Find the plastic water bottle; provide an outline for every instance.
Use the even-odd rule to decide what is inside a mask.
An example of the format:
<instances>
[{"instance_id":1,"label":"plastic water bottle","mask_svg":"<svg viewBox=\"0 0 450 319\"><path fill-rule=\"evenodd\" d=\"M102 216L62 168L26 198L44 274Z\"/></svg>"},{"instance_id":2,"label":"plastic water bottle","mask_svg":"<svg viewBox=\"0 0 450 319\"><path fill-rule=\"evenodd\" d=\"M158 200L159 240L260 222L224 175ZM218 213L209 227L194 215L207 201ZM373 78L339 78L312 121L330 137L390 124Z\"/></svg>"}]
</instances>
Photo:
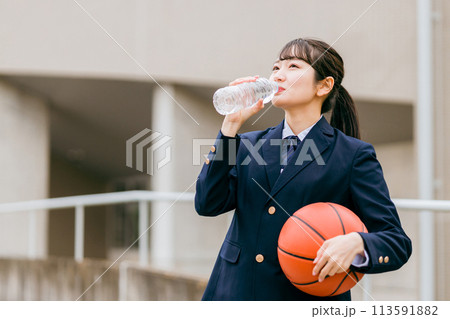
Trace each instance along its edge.
<instances>
[{"instance_id":1,"label":"plastic water bottle","mask_svg":"<svg viewBox=\"0 0 450 319\"><path fill-rule=\"evenodd\" d=\"M225 87L216 91L213 97L213 103L218 113L225 115L237 112L242 109L253 106L258 100L262 98L264 103L268 103L278 91L278 84L265 78L259 78L254 82L245 82L238 85Z\"/></svg>"}]
</instances>

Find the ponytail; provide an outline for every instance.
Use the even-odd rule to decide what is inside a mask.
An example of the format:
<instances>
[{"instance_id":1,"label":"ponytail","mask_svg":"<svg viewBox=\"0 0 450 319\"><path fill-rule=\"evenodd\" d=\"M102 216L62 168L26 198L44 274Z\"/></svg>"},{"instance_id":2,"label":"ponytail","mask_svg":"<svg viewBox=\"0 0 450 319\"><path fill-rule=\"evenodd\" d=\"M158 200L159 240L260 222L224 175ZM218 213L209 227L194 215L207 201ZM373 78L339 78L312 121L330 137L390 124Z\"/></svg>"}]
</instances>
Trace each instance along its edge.
<instances>
[{"instance_id":1,"label":"ponytail","mask_svg":"<svg viewBox=\"0 0 450 319\"><path fill-rule=\"evenodd\" d=\"M354 102L352 98L346 89L342 85L338 85L333 91L332 96L329 96L325 102L323 109L332 109L332 113L330 123L330 125L342 131L346 135L360 139L359 125L358 120L357 114ZM326 108L325 104L328 104Z\"/></svg>"}]
</instances>

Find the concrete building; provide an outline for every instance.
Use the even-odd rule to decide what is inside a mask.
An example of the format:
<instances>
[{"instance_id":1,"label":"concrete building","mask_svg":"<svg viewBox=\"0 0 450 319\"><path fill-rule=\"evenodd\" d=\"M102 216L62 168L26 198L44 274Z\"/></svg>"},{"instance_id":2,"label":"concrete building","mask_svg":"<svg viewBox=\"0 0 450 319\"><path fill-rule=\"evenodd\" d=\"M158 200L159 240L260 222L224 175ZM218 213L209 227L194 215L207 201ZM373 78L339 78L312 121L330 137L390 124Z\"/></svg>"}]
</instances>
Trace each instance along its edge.
<instances>
[{"instance_id":1,"label":"concrete building","mask_svg":"<svg viewBox=\"0 0 450 319\"><path fill-rule=\"evenodd\" d=\"M130 0L65 1L45 0L34 2L19 0L0 0L0 132L1 158L0 201L4 203L36 199L139 189L178 192L192 192L202 163L197 161L199 149L193 150L193 139L214 139L223 119L212 107L212 92L238 77L252 75L269 76L273 62L282 46L290 40L299 37L317 37L333 45L345 60L346 74L343 84L357 102L363 140L374 144L393 198L418 198L416 140L421 128L416 127L417 83L416 7L414 0L374 1L369 0L321 1L194 1ZM200 218L191 205L159 201L151 204L151 222L157 222L150 232L151 263L154 267L208 277L226 231L231 213L214 219ZM450 86L445 75L450 73L450 2L443 0L433 0L434 114L435 199L450 199L450 173L446 164L450 157L449 137L450 107ZM0 219L0 257L9 258L26 257L30 242L36 246L36 258L74 256L74 210L66 209L51 212L39 211L36 216L39 231L31 235L28 229L29 213L1 214ZM137 205L113 205L86 209L85 257L114 260L138 237ZM150 175L126 166L125 142L146 128L170 137L171 161ZM374 276L373 297L378 300L418 299L420 290L418 264L421 251L414 245L413 257L400 271ZM450 260L449 213L436 213L435 251L436 255L435 283L437 300L448 300L450 296L450 280L447 264ZM278 124L284 115L273 106L259 119L250 120L241 131L261 129ZM400 211L402 222L414 243L418 242L418 218L415 212ZM123 259L136 259L134 248ZM199 151L205 154L209 147L205 144ZM361 298L359 289L355 288L355 299ZM156 156L163 157L162 148Z\"/></svg>"}]
</instances>

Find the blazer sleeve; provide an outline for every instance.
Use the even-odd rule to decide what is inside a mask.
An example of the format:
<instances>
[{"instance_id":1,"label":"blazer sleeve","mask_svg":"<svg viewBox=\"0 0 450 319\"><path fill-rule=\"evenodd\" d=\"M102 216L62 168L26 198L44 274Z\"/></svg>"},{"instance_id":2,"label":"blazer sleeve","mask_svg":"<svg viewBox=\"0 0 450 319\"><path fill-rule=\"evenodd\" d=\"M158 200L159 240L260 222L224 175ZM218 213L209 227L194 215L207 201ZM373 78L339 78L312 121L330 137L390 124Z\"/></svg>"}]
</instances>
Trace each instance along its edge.
<instances>
[{"instance_id":1,"label":"blazer sleeve","mask_svg":"<svg viewBox=\"0 0 450 319\"><path fill-rule=\"evenodd\" d=\"M354 269L364 273L378 273L396 270L406 263L412 252L412 246L411 241L402 228L400 220L395 206L390 198L388 189L384 179L382 169L376 157L375 151L372 145L365 143L359 147L354 157L350 182L350 187L352 199L355 208L362 220L368 230L368 233L360 233L364 242L364 247L369 256L369 266L359 268L353 266Z\"/></svg>"},{"instance_id":2,"label":"blazer sleeve","mask_svg":"<svg viewBox=\"0 0 450 319\"><path fill-rule=\"evenodd\" d=\"M236 165L234 163L240 140L240 136L232 137L224 136L220 130L215 143L215 152L210 152L208 156L209 162L204 164L197 180L196 186L195 203L195 208L198 214L204 216L216 216L236 208L236 195L237 173Z\"/></svg>"}]
</instances>

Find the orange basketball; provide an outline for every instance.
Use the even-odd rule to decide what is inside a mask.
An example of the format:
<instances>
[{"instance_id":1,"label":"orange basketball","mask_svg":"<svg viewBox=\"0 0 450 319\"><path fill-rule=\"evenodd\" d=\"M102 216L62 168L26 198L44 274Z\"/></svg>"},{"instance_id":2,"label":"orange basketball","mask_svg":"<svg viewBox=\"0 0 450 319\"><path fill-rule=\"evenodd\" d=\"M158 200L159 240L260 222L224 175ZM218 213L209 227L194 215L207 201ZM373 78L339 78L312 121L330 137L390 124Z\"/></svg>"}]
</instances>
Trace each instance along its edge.
<instances>
[{"instance_id":1,"label":"orange basketball","mask_svg":"<svg viewBox=\"0 0 450 319\"><path fill-rule=\"evenodd\" d=\"M288 219L281 230L278 241L278 258L282 269L287 277L294 286L306 293L317 296L333 296L341 294L351 289L363 276L363 274L349 269L345 272L336 274L330 277L326 277L320 284L318 281L318 275L312 277L312 272L315 265L313 262L316 257L317 252L325 240L352 232L367 232L366 228L359 218L350 210L343 206L333 203L314 203L301 208Z\"/></svg>"}]
</instances>

